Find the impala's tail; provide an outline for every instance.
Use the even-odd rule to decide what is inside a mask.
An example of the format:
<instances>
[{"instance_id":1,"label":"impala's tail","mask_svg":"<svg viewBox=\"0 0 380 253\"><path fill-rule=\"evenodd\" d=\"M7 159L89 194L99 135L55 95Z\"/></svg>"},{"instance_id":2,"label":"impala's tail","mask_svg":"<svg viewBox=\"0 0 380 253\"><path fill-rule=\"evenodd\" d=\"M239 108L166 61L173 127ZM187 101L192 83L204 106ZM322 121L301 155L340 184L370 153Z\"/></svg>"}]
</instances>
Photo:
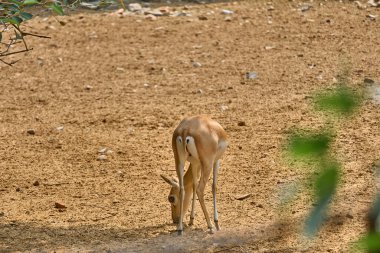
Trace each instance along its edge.
<instances>
[{"instance_id":1,"label":"impala's tail","mask_svg":"<svg viewBox=\"0 0 380 253\"><path fill-rule=\"evenodd\" d=\"M185 149L186 151L189 155L190 156L195 158L198 159L198 152L196 146L195 139L191 136L187 136L185 139Z\"/></svg>"}]
</instances>

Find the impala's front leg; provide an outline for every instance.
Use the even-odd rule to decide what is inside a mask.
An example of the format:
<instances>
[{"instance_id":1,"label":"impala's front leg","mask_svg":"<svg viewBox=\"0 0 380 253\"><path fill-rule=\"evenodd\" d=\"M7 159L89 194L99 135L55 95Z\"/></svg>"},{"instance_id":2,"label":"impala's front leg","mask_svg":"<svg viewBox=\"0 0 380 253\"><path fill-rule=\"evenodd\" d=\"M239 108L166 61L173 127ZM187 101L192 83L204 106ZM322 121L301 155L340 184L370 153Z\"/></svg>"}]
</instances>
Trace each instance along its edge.
<instances>
[{"instance_id":1,"label":"impala's front leg","mask_svg":"<svg viewBox=\"0 0 380 253\"><path fill-rule=\"evenodd\" d=\"M198 164L194 164L192 167L192 172L193 178L192 176L193 183L192 188L193 186L193 190L192 207L190 216L190 220L189 224L190 226L193 225L194 220L195 216L195 210L196 194L196 190L198 187L199 169L199 165Z\"/></svg>"},{"instance_id":2,"label":"impala's front leg","mask_svg":"<svg viewBox=\"0 0 380 253\"><path fill-rule=\"evenodd\" d=\"M183 145L183 141L181 136L176 137L176 147L174 151L176 167L176 170L179 182L179 199L180 215L178 224L177 229L179 235L183 235L183 228L184 206L184 198L185 194L184 187L184 167L186 159L187 159L185 150Z\"/></svg>"},{"instance_id":3,"label":"impala's front leg","mask_svg":"<svg viewBox=\"0 0 380 253\"><path fill-rule=\"evenodd\" d=\"M179 161L178 160L178 164L176 164L176 168L177 174L179 181L179 199L180 213L180 217L179 222L177 228L178 234L181 235L183 234L183 227L184 205L184 197L185 193L184 188L184 179L183 181L184 175L184 163Z\"/></svg>"}]
</instances>

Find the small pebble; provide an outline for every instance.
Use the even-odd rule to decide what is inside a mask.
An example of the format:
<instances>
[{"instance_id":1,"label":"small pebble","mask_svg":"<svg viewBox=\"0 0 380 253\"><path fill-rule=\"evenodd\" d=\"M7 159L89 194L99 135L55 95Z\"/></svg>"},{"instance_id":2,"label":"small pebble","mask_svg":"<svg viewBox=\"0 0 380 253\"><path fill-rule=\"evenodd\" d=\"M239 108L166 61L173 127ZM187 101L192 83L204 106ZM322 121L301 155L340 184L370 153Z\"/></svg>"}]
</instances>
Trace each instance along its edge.
<instances>
[{"instance_id":1,"label":"small pebble","mask_svg":"<svg viewBox=\"0 0 380 253\"><path fill-rule=\"evenodd\" d=\"M35 135L36 133L37 132L33 129L28 129L27 132L27 134L31 135Z\"/></svg>"},{"instance_id":2,"label":"small pebble","mask_svg":"<svg viewBox=\"0 0 380 253\"><path fill-rule=\"evenodd\" d=\"M39 186L40 185L39 181L35 181L33 184L33 186Z\"/></svg>"},{"instance_id":3,"label":"small pebble","mask_svg":"<svg viewBox=\"0 0 380 253\"><path fill-rule=\"evenodd\" d=\"M201 63L197 62L193 62L193 66L196 67L200 67L203 65Z\"/></svg>"},{"instance_id":4,"label":"small pebble","mask_svg":"<svg viewBox=\"0 0 380 253\"><path fill-rule=\"evenodd\" d=\"M89 85L87 85L83 88L88 91L93 89L93 86Z\"/></svg>"},{"instance_id":5,"label":"small pebble","mask_svg":"<svg viewBox=\"0 0 380 253\"><path fill-rule=\"evenodd\" d=\"M239 121L238 124L238 126L246 126L246 125L245 121Z\"/></svg>"},{"instance_id":6,"label":"small pebble","mask_svg":"<svg viewBox=\"0 0 380 253\"><path fill-rule=\"evenodd\" d=\"M58 202L55 202L54 207L58 209L66 209L67 207L65 205Z\"/></svg>"},{"instance_id":7,"label":"small pebble","mask_svg":"<svg viewBox=\"0 0 380 253\"><path fill-rule=\"evenodd\" d=\"M97 160L100 161L106 161L108 159L106 155L102 154L103 155L98 156Z\"/></svg>"}]
</instances>

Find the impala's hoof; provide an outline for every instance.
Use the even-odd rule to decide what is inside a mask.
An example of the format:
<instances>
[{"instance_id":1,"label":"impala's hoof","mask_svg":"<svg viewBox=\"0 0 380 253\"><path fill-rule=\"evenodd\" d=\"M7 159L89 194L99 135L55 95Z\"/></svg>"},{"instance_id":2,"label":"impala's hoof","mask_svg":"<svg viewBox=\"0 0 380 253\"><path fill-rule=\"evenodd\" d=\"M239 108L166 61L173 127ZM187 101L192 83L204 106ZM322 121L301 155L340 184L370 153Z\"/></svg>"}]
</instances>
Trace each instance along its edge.
<instances>
[{"instance_id":1,"label":"impala's hoof","mask_svg":"<svg viewBox=\"0 0 380 253\"><path fill-rule=\"evenodd\" d=\"M220 229L218 222L219 221L215 221L215 227L218 232Z\"/></svg>"},{"instance_id":2,"label":"impala's hoof","mask_svg":"<svg viewBox=\"0 0 380 253\"><path fill-rule=\"evenodd\" d=\"M183 235L183 230L177 230L178 235L181 236Z\"/></svg>"},{"instance_id":3,"label":"impala's hoof","mask_svg":"<svg viewBox=\"0 0 380 253\"><path fill-rule=\"evenodd\" d=\"M194 223L194 218L190 218L189 224L187 225L192 226Z\"/></svg>"},{"instance_id":4,"label":"impala's hoof","mask_svg":"<svg viewBox=\"0 0 380 253\"><path fill-rule=\"evenodd\" d=\"M215 232L213 228L209 228L209 232L210 234L214 234Z\"/></svg>"}]
</instances>

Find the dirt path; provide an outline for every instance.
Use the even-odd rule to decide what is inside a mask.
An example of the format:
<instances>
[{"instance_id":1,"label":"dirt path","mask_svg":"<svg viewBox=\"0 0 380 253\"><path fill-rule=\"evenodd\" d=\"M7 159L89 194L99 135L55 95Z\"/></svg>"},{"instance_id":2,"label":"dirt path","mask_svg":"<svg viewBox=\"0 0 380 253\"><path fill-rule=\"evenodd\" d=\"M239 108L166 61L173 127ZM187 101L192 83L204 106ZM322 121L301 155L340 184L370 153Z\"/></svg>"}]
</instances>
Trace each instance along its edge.
<instances>
[{"instance_id":1,"label":"dirt path","mask_svg":"<svg viewBox=\"0 0 380 253\"><path fill-rule=\"evenodd\" d=\"M0 102L0 252L28 251L41 252L103 251L118 252L206 252L333 252L344 252L365 230L364 214L373 198L375 190L373 162L380 158L379 107L368 101L353 119L340 123L335 146L338 157L345 165L342 183L332 207L329 222L314 243L306 243L297 235L304 217L312 203L309 195L304 195L282 212L278 211L278 198L280 190L305 176L305 171L288 167L282 156L281 149L290 128L301 127L318 128L325 120L312 110L310 94L317 89L330 87L342 64L342 58L349 57L352 66L351 77L355 86L359 85L366 76L379 81L380 19L370 20L366 14L380 15L380 8L358 9L354 3L314 2L311 9L302 12L299 2L277 1L271 5L261 1L245 1L237 3L188 6L191 17L161 17L153 21L137 16L118 17L107 14L77 14L60 18L66 24L62 27L52 18L36 18L27 24L29 31L41 31L52 36L51 40L29 39L34 49L12 68L0 64L1 81ZM209 114L224 126L230 137L230 146L222 163L219 179L218 201L222 231L213 236L208 235L199 205L194 228L187 229L184 239L173 234L167 197L169 187L158 175L175 175L170 143L172 131L184 115ZM98 161L99 151L104 148L111 150L106 161ZM229 21L221 12L222 8L234 11ZM257 72L257 79L246 80L246 72ZM251 197L242 201L236 200L237 195L252 193ZM211 211L211 183L206 200ZM54 207L56 202L67 206L62 211ZM35 129L35 135L27 134L27 129ZM246 126L238 126L242 120Z\"/></svg>"}]
</instances>

